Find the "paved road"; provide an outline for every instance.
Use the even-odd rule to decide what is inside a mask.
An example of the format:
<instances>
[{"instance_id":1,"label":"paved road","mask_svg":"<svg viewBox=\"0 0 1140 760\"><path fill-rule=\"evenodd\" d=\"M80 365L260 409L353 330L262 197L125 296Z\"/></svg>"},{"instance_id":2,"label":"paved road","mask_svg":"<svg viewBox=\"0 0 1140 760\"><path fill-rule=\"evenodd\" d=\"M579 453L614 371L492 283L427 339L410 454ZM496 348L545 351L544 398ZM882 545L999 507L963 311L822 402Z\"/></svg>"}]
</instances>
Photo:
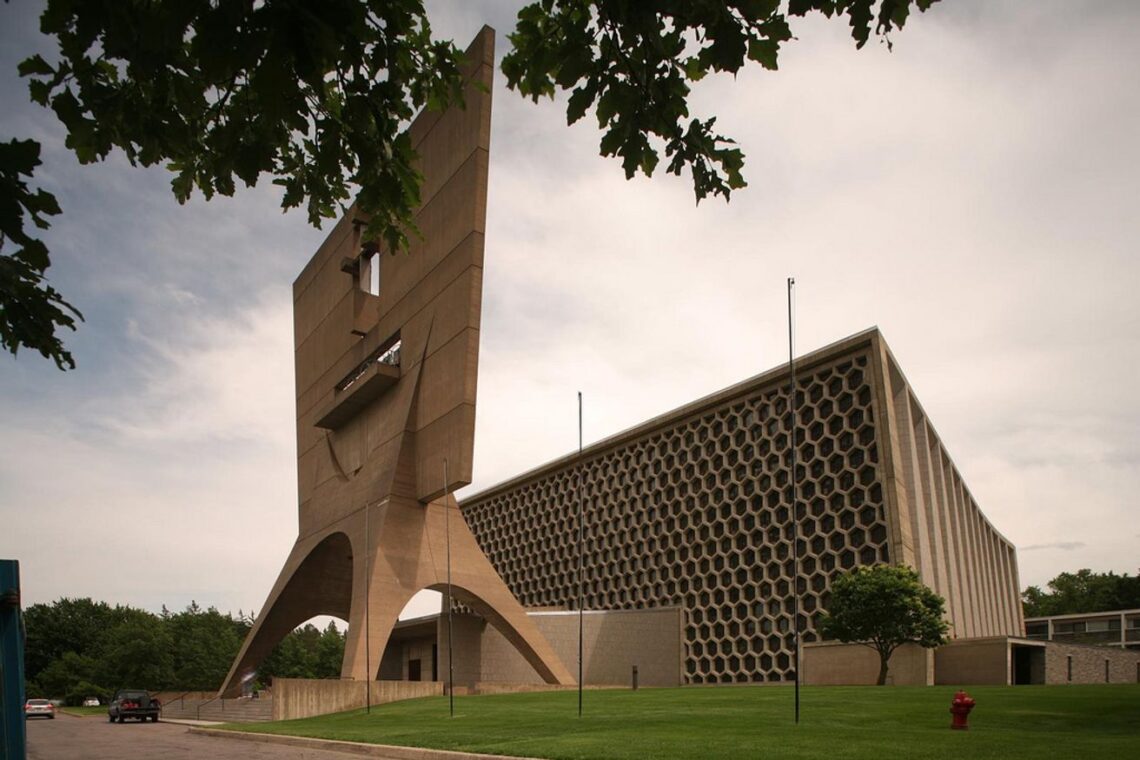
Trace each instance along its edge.
<instances>
[{"instance_id":1,"label":"paved road","mask_svg":"<svg viewBox=\"0 0 1140 760\"><path fill-rule=\"evenodd\" d=\"M83 718L60 714L53 720L37 719L27 720L28 760L120 760L127 758L174 760L185 758L207 758L211 760L345 760L347 755L340 752L310 749L189 734L185 725L147 722L110 723L104 718L87 717Z\"/></svg>"}]
</instances>

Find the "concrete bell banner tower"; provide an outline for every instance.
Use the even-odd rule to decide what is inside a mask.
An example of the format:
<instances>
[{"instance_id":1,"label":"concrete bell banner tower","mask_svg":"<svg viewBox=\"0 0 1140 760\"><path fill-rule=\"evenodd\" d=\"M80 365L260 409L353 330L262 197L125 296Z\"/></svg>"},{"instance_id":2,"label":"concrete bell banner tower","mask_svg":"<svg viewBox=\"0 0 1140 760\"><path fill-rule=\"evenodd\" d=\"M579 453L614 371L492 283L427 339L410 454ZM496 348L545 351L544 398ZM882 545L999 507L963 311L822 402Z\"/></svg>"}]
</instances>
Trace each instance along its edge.
<instances>
[{"instance_id":1,"label":"concrete bell banner tower","mask_svg":"<svg viewBox=\"0 0 1140 760\"><path fill-rule=\"evenodd\" d=\"M414 217L423 237L411 236L410 251L392 254L361 236L366 220L352 209L341 219L294 283L294 326L298 463L299 535L218 695L232 697L283 636L315 615L332 615L350 622L341 676L359 681L375 680L393 626L405 605L420 589L446 589L447 522L450 533L452 596L496 626L547 683L573 684L573 678L484 555L450 493L471 482L482 287L494 44L494 30L484 26L465 53L465 107L419 114L409 131L423 177L422 202Z\"/></svg>"}]
</instances>

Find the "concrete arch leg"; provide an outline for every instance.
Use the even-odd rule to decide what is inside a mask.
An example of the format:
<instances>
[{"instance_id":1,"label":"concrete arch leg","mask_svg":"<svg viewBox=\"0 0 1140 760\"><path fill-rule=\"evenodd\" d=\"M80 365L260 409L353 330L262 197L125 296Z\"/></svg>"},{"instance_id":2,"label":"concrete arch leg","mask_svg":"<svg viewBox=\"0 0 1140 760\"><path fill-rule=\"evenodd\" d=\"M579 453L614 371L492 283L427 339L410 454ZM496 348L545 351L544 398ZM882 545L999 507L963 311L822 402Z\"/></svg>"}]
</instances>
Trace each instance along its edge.
<instances>
[{"instance_id":1,"label":"concrete arch leg","mask_svg":"<svg viewBox=\"0 0 1140 760\"><path fill-rule=\"evenodd\" d=\"M453 597L471 607L502 632L547 683L574 684L574 678L483 554L454 500L449 498L450 512L446 512L443 499L425 503L395 497L373 509L369 521L372 559L370 579L364 584L367 568L358 566L342 676L348 678L375 678L390 635L400 613L414 594L423 589L446 591L447 584L448 530L450 541Z\"/></svg>"},{"instance_id":2,"label":"concrete arch leg","mask_svg":"<svg viewBox=\"0 0 1140 760\"><path fill-rule=\"evenodd\" d=\"M491 623L523 656L546 683L568 685L576 683L575 679L502 580L482 551L453 499L446 507L442 498L427 505L426 516L434 546L431 554L435 562L435 582L426 587L440 591L446 591L446 546L448 529L450 533L452 563L452 596Z\"/></svg>"},{"instance_id":3,"label":"concrete arch leg","mask_svg":"<svg viewBox=\"0 0 1140 760\"><path fill-rule=\"evenodd\" d=\"M350 609L353 557L350 539L342 530L332 529L296 542L277 580L218 693L222 698L239 695L243 680L249 676L280 641L301 623L317 615L331 615L347 619Z\"/></svg>"}]
</instances>

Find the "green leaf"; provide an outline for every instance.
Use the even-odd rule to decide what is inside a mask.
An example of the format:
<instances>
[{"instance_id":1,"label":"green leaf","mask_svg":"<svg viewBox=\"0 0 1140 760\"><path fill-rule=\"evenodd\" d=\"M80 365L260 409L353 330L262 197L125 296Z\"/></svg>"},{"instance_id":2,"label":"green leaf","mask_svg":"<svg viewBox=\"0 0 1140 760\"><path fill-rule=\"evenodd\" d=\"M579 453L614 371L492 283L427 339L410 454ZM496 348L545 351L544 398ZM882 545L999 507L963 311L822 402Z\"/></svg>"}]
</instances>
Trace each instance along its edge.
<instances>
[{"instance_id":1,"label":"green leaf","mask_svg":"<svg viewBox=\"0 0 1140 760\"><path fill-rule=\"evenodd\" d=\"M619 111L622 104L622 100L617 90L611 88L602 93L597 103L596 112L597 119L600 126L604 126L608 124Z\"/></svg>"},{"instance_id":2,"label":"green leaf","mask_svg":"<svg viewBox=\"0 0 1140 760\"><path fill-rule=\"evenodd\" d=\"M720 25L717 36L706 50L708 54L706 60L715 70L734 72L738 70L744 62L747 38L741 28L733 25Z\"/></svg>"},{"instance_id":3,"label":"green leaf","mask_svg":"<svg viewBox=\"0 0 1140 760\"><path fill-rule=\"evenodd\" d=\"M651 177L659 161L658 152L647 145L642 152L640 168L645 175Z\"/></svg>"},{"instance_id":4,"label":"green leaf","mask_svg":"<svg viewBox=\"0 0 1140 760\"><path fill-rule=\"evenodd\" d=\"M5 183L20 184L19 175L30 176L37 165L41 164L40 157L41 147L39 143L33 140L17 140L13 139L6 143L0 143L0 176L4 176Z\"/></svg>"},{"instance_id":5,"label":"green leaf","mask_svg":"<svg viewBox=\"0 0 1140 760\"><path fill-rule=\"evenodd\" d=\"M56 72L41 56L37 54L22 61L18 66L18 72L21 77L37 75L44 76L50 76Z\"/></svg>"},{"instance_id":6,"label":"green leaf","mask_svg":"<svg viewBox=\"0 0 1140 760\"><path fill-rule=\"evenodd\" d=\"M684 60L682 65L686 78L692 81L699 81L705 77L708 71L707 67L703 64L698 56L692 56Z\"/></svg>"},{"instance_id":7,"label":"green leaf","mask_svg":"<svg viewBox=\"0 0 1140 760\"><path fill-rule=\"evenodd\" d=\"M565 89L573 86L592 68L593 60L588 49L582 48L573 51L572 55L562 61L558 67L555 82Z\"/></svg>"},{"instance_id":8,"label":"green leaf","mask_svg":"<svg viewBox=\"0 0 1140 760\"><path fill-rule=\"evenodd\" d=\"M749 46L748 55L749 59L758 62L766 69L774 71L778 69L777 58L779 50L779 43L770 39L758 39L750 41Z\"/></svg>"},{"instance_id":9,"label":"green leaf","mask_svg":"<svg viewBox=\"0 0 1140 760\"><path fill-rule=\"evenodd\" d=\"M577 122L586 112L593 103L595 98L595 89L587 85L577 88L571 95L568 101L567 112L567 121L568 125Z\"/></svg>"},{"instance_id":10,"label":"green leaf","mask_svg":"<svg viewBox=\"0 0 1140 760\"><path fill-rule=\"evenodd\" d=\"M603 136L600 142L600 154L606 156L615 155L624 141L625 137L624 131L619 125L615 125L608 130Z\"/></svg>"},{"instance_id":11,"label":"green leaf","mask_svg":"<svg viewBox=\"0 0 1140 760\"><path fill-rule=\"evenodd\" d=\"M39 80L34 80L29 82L28 88L31 100L37 104L43 106L48 106L51 91L51 87L49 83Z\"/></svg>"}]
</instances>

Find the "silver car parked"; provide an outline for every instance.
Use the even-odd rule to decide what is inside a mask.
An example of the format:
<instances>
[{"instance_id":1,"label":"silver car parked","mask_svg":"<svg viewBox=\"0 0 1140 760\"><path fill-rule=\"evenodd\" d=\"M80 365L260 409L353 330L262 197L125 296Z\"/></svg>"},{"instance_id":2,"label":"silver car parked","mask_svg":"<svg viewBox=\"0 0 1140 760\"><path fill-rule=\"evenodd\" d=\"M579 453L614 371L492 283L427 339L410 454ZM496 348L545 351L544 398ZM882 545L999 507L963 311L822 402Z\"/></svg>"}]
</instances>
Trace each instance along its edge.
<instances>
[{"instance_id":1,"label":"silver car parked","mask_svg":"<svg viewBox=\"0 0 1140 760\"><path fill-rule=\"evenodd\" d=\"M26 718L37 717L46 717L53 720L55 716L55 707L48 699L30 699L26 701L24 710Z\"/></svg>"}]
</instances>

